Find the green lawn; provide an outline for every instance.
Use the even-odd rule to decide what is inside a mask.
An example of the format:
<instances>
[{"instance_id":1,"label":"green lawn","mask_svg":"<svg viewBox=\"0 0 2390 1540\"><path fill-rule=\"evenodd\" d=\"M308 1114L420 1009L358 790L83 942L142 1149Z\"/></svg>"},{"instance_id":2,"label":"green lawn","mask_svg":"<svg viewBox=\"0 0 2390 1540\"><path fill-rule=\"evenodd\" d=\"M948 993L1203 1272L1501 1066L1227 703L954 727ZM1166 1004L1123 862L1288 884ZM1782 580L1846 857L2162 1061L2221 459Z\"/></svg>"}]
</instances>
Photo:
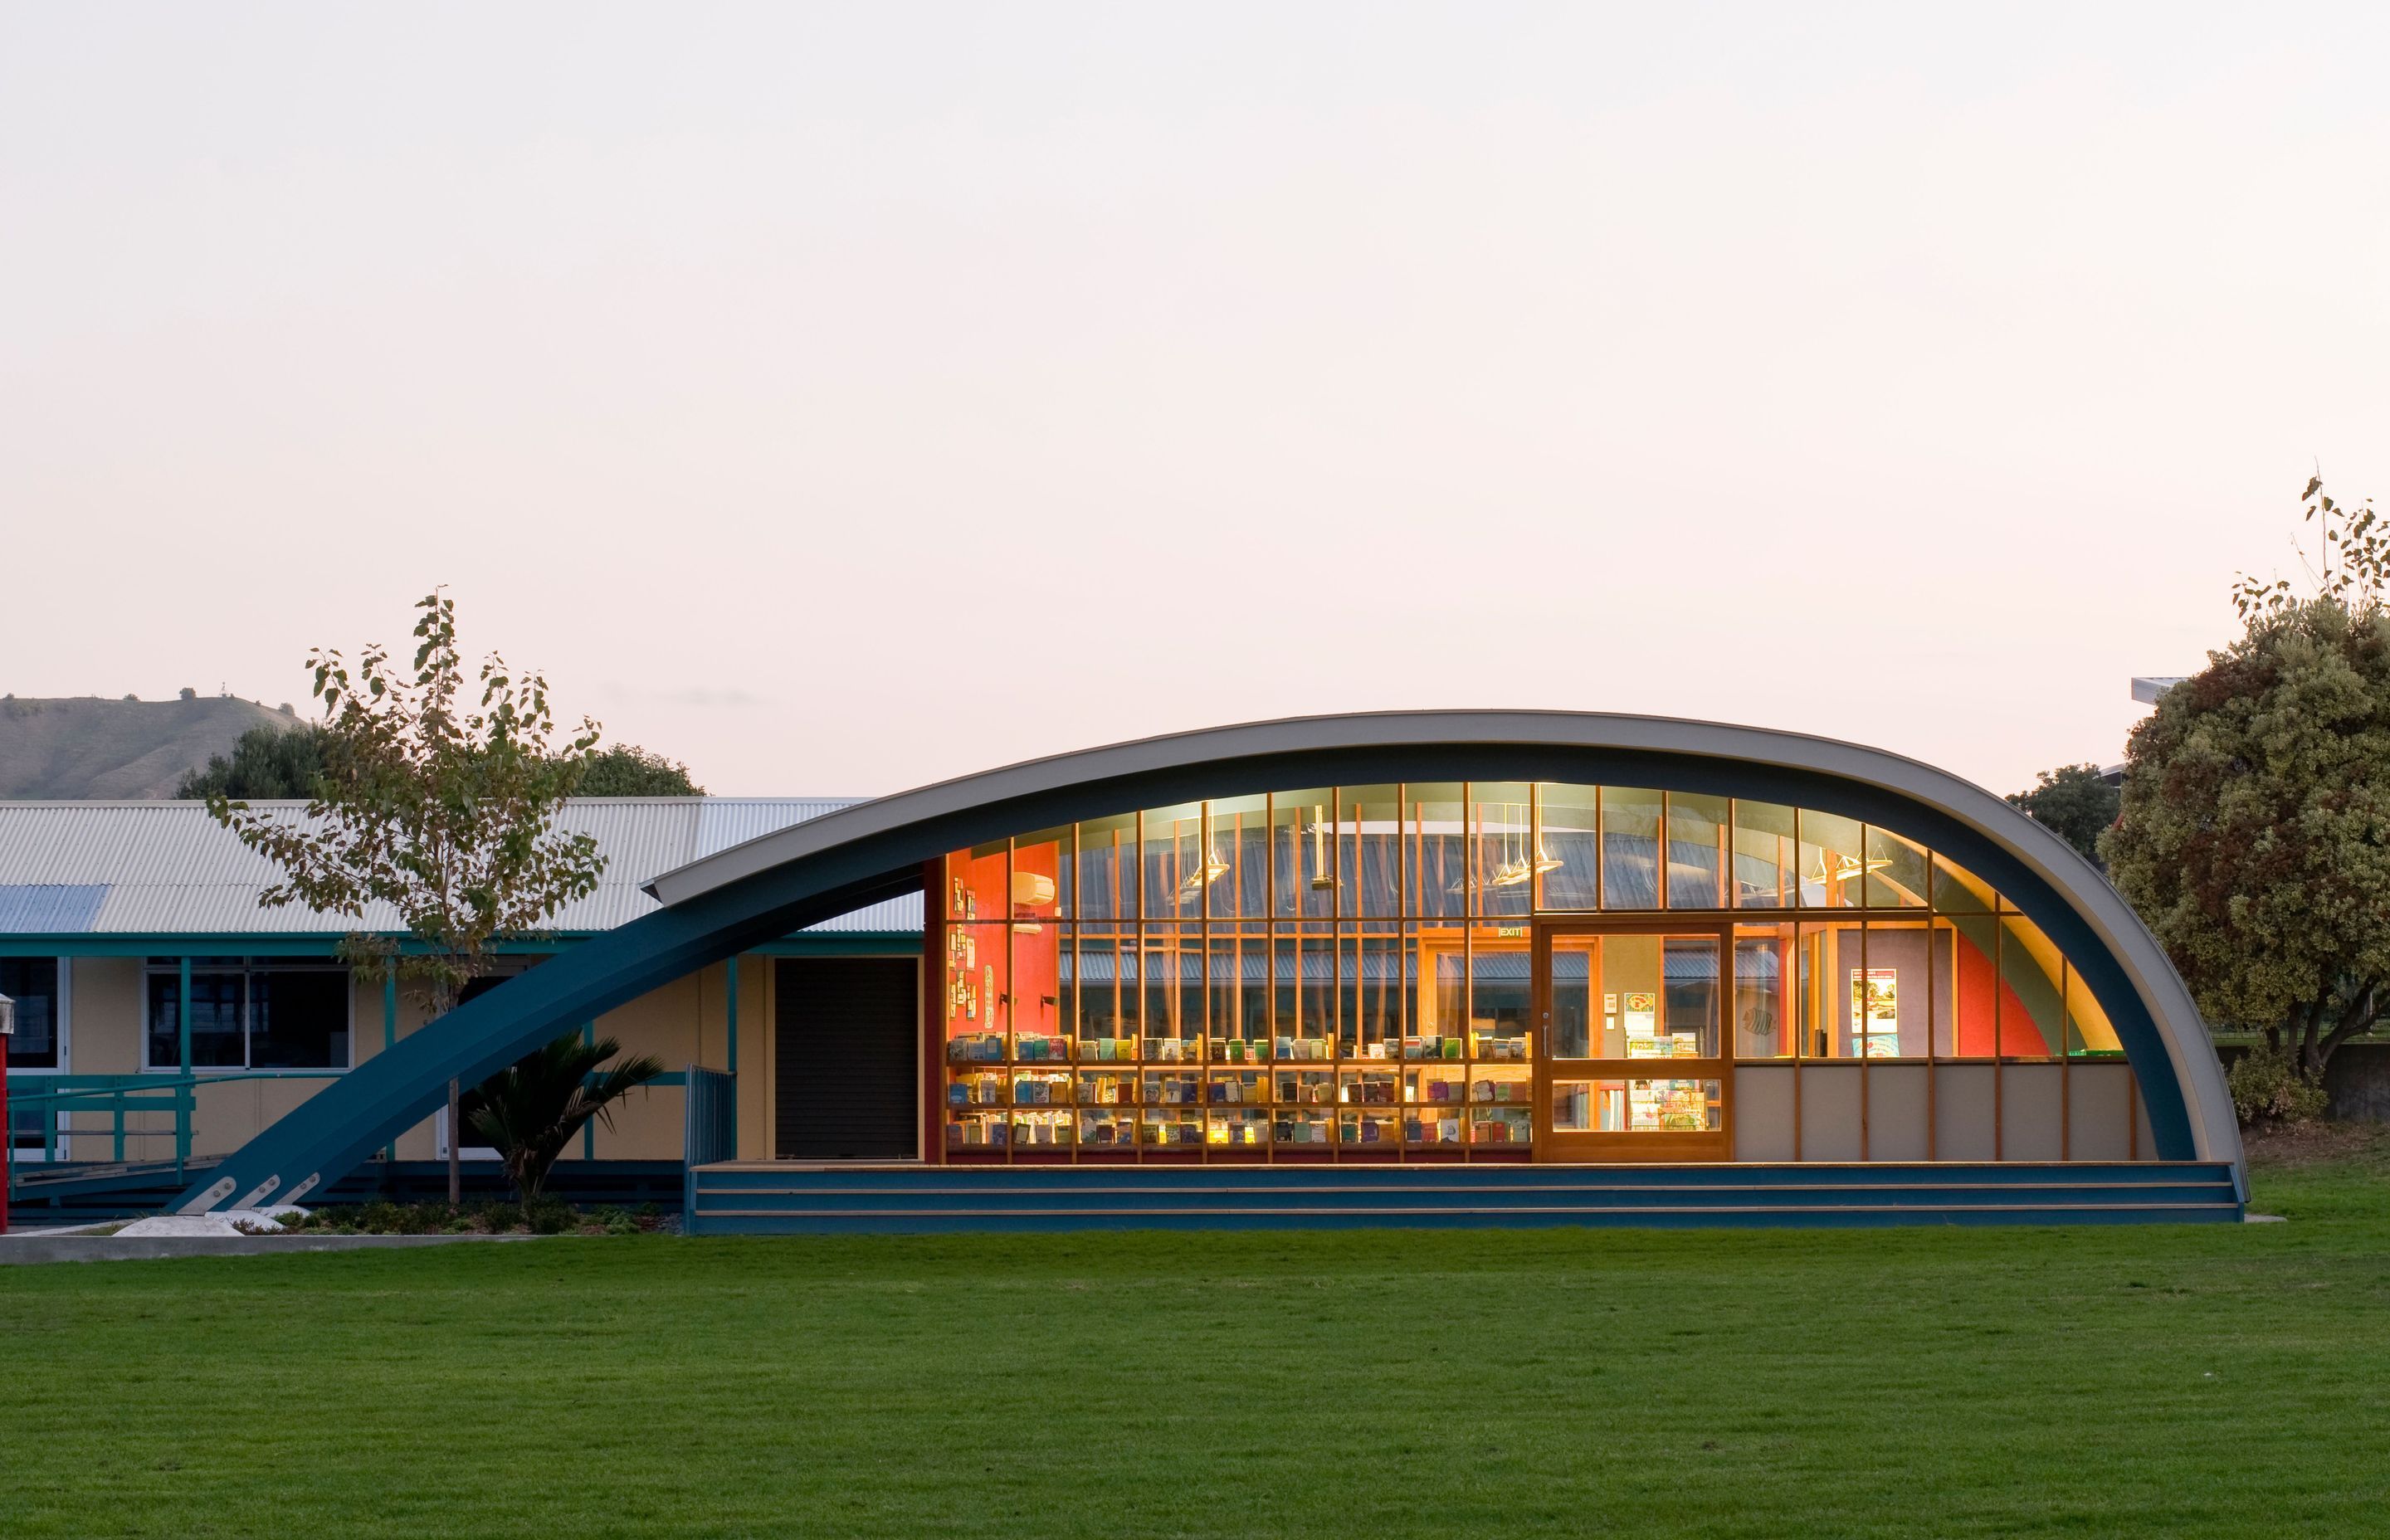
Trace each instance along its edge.
<instances>
[{"instance_id":1,"label":"green lawn","mask_svg":"<svg viewBox=\"0 0 2390 1540\"><path fill-rule=\"evenodd\" d=\"M1725 1534L2381 1534L2390 1525L2390 1142L2344 1136L2331 1150L2261 1158L2255 1206L2291 1224L2168 1228L1762 1233L1513 1232L814 1241L578 1238L402 1252L0 1269L0 1534L717 1534L1353 1535L1689 1533Z\"/></svg>"}]
</instances>

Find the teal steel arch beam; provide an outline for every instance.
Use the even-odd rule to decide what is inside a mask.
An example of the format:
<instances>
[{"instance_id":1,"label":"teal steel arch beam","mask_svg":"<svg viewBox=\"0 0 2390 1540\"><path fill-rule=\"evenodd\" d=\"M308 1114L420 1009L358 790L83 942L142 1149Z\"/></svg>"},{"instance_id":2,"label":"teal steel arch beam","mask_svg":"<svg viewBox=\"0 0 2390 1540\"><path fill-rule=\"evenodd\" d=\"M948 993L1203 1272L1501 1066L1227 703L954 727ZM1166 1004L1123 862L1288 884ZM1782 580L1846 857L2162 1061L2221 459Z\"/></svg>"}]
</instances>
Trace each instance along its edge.
<instances>
[{"instance_id":1,"label":"teal steel arch beam","mask_svg":"<svg viewBox=\"0 0 2390 1540\"><path fill-rule=\"evenodd\" d=\"M1544 712L1435 712L1301 718L1176 735L1034 761L861 803L730 849L653 879L648 889L664 907L547 960L389 1047L261 1133L176 1200L180 1212L296 1201L342 1174L440 1105L449 1078L476 1082L552 1036L687 973L834 915L919 887L923 863L970 844L1133 809L1317 785L1440 780L1542 780L1643 786L1786 802L1875 823L1952 857L1995 886L2071 959L2107 1015L2136 1072L2160 1158L2242 1161L2241 1143L2220 1069L2193 1005L2154 940L2104 879L2066 843L1989 792L1913 760L1827 738L1680 719Z\"/></svg>"},{"instance_id":2,"label":"teal steel arch beam","mask_svg":"<svg viewBox=\"0 0 2390 1540\"><path fill-rule=\"evenodd\" d=\"M825 885L797 900L784 896L798 884L789 879L751 881L694 903L649 914L556 955L387 1047L257 1135L176 1198L176 1213L297 1202L349 1172L443 1104L448 1077L474 1084L564 1032L705 966L811 924L920 886L919 872L888 874L893 880L839 880L829 873L849 863L826 863L793 877Z\"/></svg>"}]
</instances>

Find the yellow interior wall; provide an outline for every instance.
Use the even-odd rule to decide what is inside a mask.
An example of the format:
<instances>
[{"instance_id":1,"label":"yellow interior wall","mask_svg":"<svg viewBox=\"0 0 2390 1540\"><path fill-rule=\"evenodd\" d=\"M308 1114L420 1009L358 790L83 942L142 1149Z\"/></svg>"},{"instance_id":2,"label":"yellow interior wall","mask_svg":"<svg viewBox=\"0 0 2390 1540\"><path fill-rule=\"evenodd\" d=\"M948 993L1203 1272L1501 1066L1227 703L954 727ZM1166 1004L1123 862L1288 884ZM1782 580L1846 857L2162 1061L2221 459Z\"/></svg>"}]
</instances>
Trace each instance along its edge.
<instances>
[{"instance_id":1,"label":"yellow interior wall","mask_svg":"<svg viewBox=\"0 0 2390 1540\"><path fill-rule=\"evenodd\" d=\"M2054 982L2063 980L2064 1012L2082 1039L2086 1049L2093 1051L2121 1051L2121 1046L2109 1018L2087 984L2073 977L2061 951L2040 928L2017 917L2004 916L2001 922L2005 932L2004 943L2022 943L2028 956L2045 978Z\"/></svg>"}]
</instances>

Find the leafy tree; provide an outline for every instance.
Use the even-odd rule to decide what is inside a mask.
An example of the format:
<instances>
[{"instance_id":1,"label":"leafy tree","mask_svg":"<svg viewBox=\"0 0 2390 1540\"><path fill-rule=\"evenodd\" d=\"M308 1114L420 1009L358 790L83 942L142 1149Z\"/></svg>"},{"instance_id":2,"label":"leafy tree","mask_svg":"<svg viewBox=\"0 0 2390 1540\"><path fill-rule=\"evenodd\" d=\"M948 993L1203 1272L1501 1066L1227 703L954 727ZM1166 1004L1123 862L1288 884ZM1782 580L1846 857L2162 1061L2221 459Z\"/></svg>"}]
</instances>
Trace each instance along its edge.
<instances>
[{"instance_id":1,"label":"leafy tree","mask_svg":"<svg viewBox=\"0 0 2390 1540\"><path fill-rule=\"evenodd\" d=\"M2046 825L2093 863L2101 864L2097 846L2100 835L2117 819L2121 792L2104 779L2098 765L2084 764L2038 772L2035 789L2008 795L2006 801Z\"/></svg>"},{"instance_id":2,"label":"leafy tree","mask_svg":"<svg viewBox=\"0 0 2390 1540\"><path fill-rule=\"evenodd\" d=\"M643 1055L603 1067L621 1051L611 1036L585 1044L578 1033L565 1033L489 1078L461 1099L462 1124L499 1152L506 1170L526 1211L540 1199L552 1166L572 1138L594 1117L611 1129L613 1105L629 1092L664 1072L661 1059Z\"/></svg>"},{"instance_id":3,"label":"leafy tree","mask_svg":"<svg viewBox=\"0 0 2390 1540\"><path fill-rule=\"evenodd\" d=\"M464 984L484 972L497 943L535 934L559 906L594 891L605 861L591 838L555 829L555 814L577 785L599 730L589 719L559 745L544 676L519 676L495 653L479 667L479 705L469 703L452 601L436 590L420 601L411 674L401 674L379 644L366 646L353 665L339 650L318 649L310 656L315 695L325 703L325 769L303 816L254 809L223 792L208 799L213 816L281 868L282 877L260 896L268 907L295 903L350 918L358 928L342 943L343 956L368 978L397 978L435 1019L452 1008ZM449 1086L450 1200L460 1199L458 1085ZM408 934L407 945L363 929L371 909L394 918Z\"/></svg>"},{"instance_id":4,"label":"leafy tree","mask_svg":"<svg viewBox=\"0 0 2390 1540\"><path fill-rule=\"evenodd\" d=\"M2314 1086L2338 1046L2374 1026L2390 999L2390 618L2383 604L2390 545L2371 505L2346 509L2323 494L2319 478L2303 494L2306 520L2319 527L2321 565L2316 593L2301 598L2288 582L2241 578L2233 593L2245 635L2164 698L2130 738L2120 822L2102 841L2113 879L2165 945L2210 1021L2258 1025L2269 1054Z\"/></svg>"},{"instance_id":5,"label":"leafy tree","mask_svg":"<svg viewBox=\"0 0 2390 1540\"><path fill-rule=\"evenodd\" d=\"M591 797L644 797L703 795L703 788L694 784L687 765L638 746L617 743L589 755L577 794Z\"/></svg>"},{"instance_id":6,"label":"leafy tree","mask_svg":"<svg viewBox=\"0 0 2390 1540\"><path fill-rule=\"evenodd\" d=\"M287 729L262 724L242 733L229 756L212 754L204 767L186 772L174 792L179 799L294 799L313 796L323 772L328 733L320 725L302 725Z\"/></svg>"}]
</instances>

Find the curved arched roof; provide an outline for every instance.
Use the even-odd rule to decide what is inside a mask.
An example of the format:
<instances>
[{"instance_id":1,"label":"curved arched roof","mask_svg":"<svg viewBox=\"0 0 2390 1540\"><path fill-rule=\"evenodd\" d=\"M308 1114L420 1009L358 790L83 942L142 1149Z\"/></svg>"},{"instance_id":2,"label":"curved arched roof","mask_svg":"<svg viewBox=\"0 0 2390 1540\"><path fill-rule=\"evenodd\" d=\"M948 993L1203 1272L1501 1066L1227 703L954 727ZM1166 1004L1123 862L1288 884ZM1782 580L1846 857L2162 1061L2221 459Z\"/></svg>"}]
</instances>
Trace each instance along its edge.
<instances>
[{"instance_id":1,"label":"curved arched roof","mask_svg":"<svg viewBox=\"0 0 2390 1540\"><path fill-rule=\"evenodd\" d=\"M1985 789L1916 760L1848 742L1788 732L1682 719L1592 712L1470 710L1358 713L1285 719L1191 731L1042 758L881 798L731 848L657 877L648 891L668 906L828 849L908 828L970 820L973 831L939 849L1143 805L1342 780L1500 778L1627 782L1777 799L1870 819L1970 862L2056 938L2087 975L2114 1016L2119 982L2131 994L2122 1016L2142 1019L2164 1046L2165 1076L2135 1056L2155 1119L2169 1081L2179 1089L2190 1141L2201 1159L2241 1159L2239 1135L2221 1072L2193 1002L2148 930L2106 879L2062 840ZM2063 906L2065 918L2049 914L2038 889Z\"/></svg>"},{"instance_id":2,"label":"curved arched roof","mask_svg":"<svg viewBox=\"0 0 2390 1540\"><path fill-rule=\"evenodd\" d=\"M2189 995L2146 928L2104 879L2062 840L1982 789L1913 760L1841 741L1778 731L1667 718L1561 712L1453 711L1322 715L1201 730L1039 759L867 802L747 841L656 877L647 887L664 907L557 956L398 1042L259 1135L177 1202L184 1210L297 1200L431 1110L450 1078L477 1081L551 1036L695 969L815 921L919 885L923 864L954 849L1040 828L1155 805L1328 783L1482 779L1598 782L1763 798L1872 821L1954 857L2000 890L2062 950L2101 1003L2138 1075L2160 1157L2241 1161L2241 1142L2220 1068Z\"/></svg>"}]
</instances>

